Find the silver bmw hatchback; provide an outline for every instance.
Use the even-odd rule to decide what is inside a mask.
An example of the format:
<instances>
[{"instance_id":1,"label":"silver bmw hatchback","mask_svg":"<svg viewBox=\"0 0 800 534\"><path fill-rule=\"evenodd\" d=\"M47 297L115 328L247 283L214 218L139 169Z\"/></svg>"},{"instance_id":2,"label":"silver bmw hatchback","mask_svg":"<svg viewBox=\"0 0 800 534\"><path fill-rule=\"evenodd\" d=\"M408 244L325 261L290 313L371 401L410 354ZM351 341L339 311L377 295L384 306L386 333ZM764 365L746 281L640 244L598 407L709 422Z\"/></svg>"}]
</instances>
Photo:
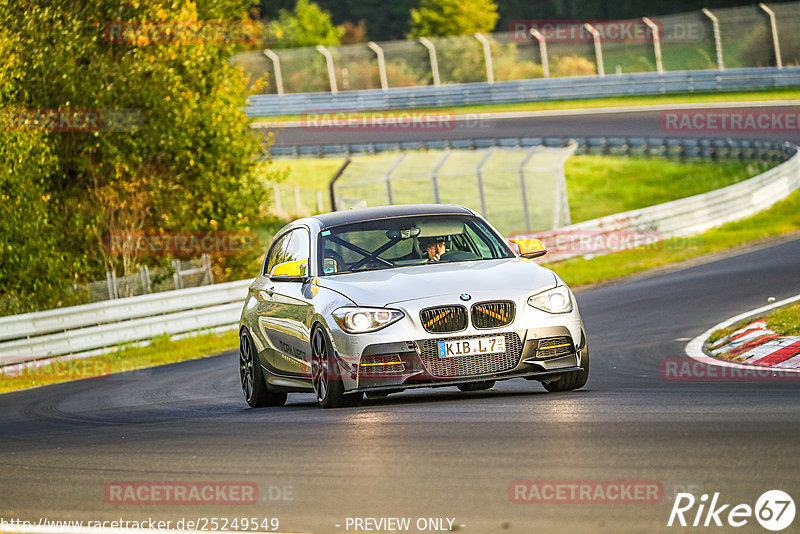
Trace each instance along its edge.
<instances>
[{"instance_id":1,"label":"silver bmw hatchback","mask_svg":"<svg viewBox=\"0 0 800 534\"><path fill-rule=\"evenodd\" d=\"M565 391L584 387L589 375L589 354L585 331L573 293L556 274L531 260L547 252L539 240L508 241L481 216L466 207L438 205L398 205L334 212L296 220L279 231L269 246L261 273L250 286L240 320L240 380L245 399L251 407L283 405L289 392L313 392L323 408L358 404L365 395L375 398L412 388L457 386L462 392L492 388L497 380L520 378L541 382L547 391Z\"/></svg>"}]
</instances>

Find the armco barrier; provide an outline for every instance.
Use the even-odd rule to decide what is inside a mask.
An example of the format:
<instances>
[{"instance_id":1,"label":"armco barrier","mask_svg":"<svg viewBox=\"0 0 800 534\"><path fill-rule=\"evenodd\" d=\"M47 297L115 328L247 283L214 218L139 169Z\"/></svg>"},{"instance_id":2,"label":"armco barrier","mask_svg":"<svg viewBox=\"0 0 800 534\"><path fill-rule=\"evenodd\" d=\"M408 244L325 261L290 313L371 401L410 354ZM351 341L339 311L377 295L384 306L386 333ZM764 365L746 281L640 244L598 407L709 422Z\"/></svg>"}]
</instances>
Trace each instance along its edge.
<instances>
[{"instance_id":1,"label":"armco barrier","mask_svg":"<svg viewBox=\"0 0 800 534\"><path fill-rule=\"evenodd\" d=\"M162 334L170 335L225 326L234 326L238 321L244 299L251 279L214 285L99 302L85 305L24 314L0 318L0 366L111 347L126 343L149 339Z\"/></svg>"},{"instance_id":2,"label":"armco barrier","mask_svg":"<svg viewBox=\"0 0 800 534\"><path fill-rule=\"evenodd\" d=\"M541 234L517 237L541 237L555 241L560 245L549 257L554 260L581 255L580 239L590 236L594 242L605 243L614 242L608 237L630 231L647 232L661 239L695 235L723 224L752 216L785 198L800 187L800 153L797 146L787 145L785 150L790 159L753 178L713 191L661 204L586 221ZM593 255L602 255L615 250L599 248L591 251Z\"/></svg>"},{"instance_id":3,"label":"armco barrier","mask_svg":"<svg viewBox=\"0 0 800 534\"><path fill-rule=\"evenodd\" d=\"M380 110L396 110L503 103L526 102L696 92L712 92L752 90L800 85L800 67L761 67L723 70L677 71L661 73L638 73L614 75L532 79L489 83L485 82L399 88L346 91L336 93L298 93L279 95L256 95L251 97L246 110L248 117L299 115L309 112L341 110L353 111Z\"/></svg>"}]
</instances>

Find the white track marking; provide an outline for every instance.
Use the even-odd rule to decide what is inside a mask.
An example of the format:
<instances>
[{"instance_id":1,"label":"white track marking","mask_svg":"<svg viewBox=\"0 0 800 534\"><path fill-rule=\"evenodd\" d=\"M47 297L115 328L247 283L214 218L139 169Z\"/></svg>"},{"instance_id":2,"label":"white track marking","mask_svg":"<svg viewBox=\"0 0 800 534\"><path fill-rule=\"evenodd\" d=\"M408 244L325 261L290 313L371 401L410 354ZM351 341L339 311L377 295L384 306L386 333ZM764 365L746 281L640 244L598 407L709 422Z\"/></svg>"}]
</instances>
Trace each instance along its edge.
<instances>
[{"instance_id":1,"label":"white track marking","mask_svg":"<svg viewBox=\"0 0 800 534\"><path fill-rule=\"evenodd\" d=\"M717 330L727 327L739 321L754 315L762 313L793 302L800 301L800 295L796 295L786 299L752 310L745 312L730 318L712 327L700 335L691 340L685 347L686 354L691 358L699 362L712 365L742 369L753 369L754 366L732 362L711 357L706 355L703 351L703 346L710 335ZM794 369L778 368L782 373L793 372L800 373L800 369ZM774 366L760 368L766 371Z\"/></svg>"}]
</instances>

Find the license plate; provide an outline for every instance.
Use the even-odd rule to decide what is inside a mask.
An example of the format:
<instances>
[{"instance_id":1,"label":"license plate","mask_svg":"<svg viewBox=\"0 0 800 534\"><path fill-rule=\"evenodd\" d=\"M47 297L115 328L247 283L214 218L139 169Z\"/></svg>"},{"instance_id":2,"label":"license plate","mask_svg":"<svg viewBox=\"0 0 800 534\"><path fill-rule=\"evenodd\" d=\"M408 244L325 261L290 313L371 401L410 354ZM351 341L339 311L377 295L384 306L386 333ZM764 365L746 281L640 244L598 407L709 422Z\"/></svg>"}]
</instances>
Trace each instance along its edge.
<instances>
[{"instance_id":1,"label":"license plate","mask_svg":"<svg viewBox=\"0 0 800 534\"><path fill-rule=\"evenodd\" d=\"M468 355L479 355L501 353L505 352L505 336L497 336L493 337L448 341L438 341L438 357L444 358Z\"/></svg>"}]
</instances>

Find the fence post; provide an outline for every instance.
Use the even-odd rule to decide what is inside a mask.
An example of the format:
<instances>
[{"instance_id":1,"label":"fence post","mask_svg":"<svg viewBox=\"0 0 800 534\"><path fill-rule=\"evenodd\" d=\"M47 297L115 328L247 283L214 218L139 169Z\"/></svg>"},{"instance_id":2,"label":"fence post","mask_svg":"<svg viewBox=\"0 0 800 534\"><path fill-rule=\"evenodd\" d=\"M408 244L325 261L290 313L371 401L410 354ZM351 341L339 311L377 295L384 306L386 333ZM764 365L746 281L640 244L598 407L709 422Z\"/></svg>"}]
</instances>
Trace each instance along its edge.
<instances>
[{"instance_id":1,"label":"fence post","mask_svg":"<svg viewBox=\"0 0 800 534\"><path fill-rule=\"evenodd\" d=\"M550 78L549 64L546 41L544 35L535 28L531 28L529 31L532 36L538 41L539 45L541 60L542 61L543 75L544 78Z\"/></svg>"},{"instance_id":2,"label":"fence post","mask_svg":"<svg viewBox=\"0 0 800 534\"><path fill-rule=\"evenodd\" d=\"M388 204L390 205L394 204L393 194L391 182L391 177L407 155L407 153L401 153L396 159L385 174L384 179L386 184Z\"/></svg>"},{"instance_id":3,"label":"fence post","mask_svg":"<svg viewBox=\"0 0 800 534\"><path fill-rule=\"evenodd\" d=\"M106 280L107 280L108 296L109 299L114 299L118 298L116 283L116 277L114 271L107 271L106 274L107 275Z\"/></svg>"},{"instance_id":4,"label":"fence post","mask_svg":"<svg viewBox=\"0 0 800 534\"><path fill-rule=\"evenodd\" d=\"M494 83L494 77L492 59L489 40L481 33L475 33L474 37L482 44L484 55L487 83L492 84Z\"/></svg>"},{"instance_id":5,"label":"fence post","mask_svg":"<svg viewBox=\"0 0 800 534\"><path fill-rule=\"evenodd\" d=\"M592 25L588 23L585 23L584 26L586 30L590 32L593 37L596 60L597 67L598 71L598 75L601 77L605 76L602 52L601 41L599 31Z\"/></svg>"},{"instance_id":6,"label":"fence post","mask_svg":"<svg viewBox=\"0 0 800 534\"><path fill-rule=\"evenodd\" d=\"M175 289L182 289L183 287L181 272L181 262L177 259L173 259L172 264L175 270L173 277L174 281Z\"/></svg>"},{"instance_id":7,"label":"fence post","mask_svg":"<svg viewBox=\"0 0 800 534\"><path fill-rule=\"evenodd\" d=\"M209 286L214 284L212 268L211 267L210 254L206 253L201 256L202 262L203 260L203 265L206 270L208 282L209 280Z\"/></svg>"},{"instance_id":8,"label":"fence post","mask_svg":"<svg viewBox=\"0 0 800 534\"><path fill-rule=\"evenodd\" d=\"M140 267L140 276L142 283L143 291L147 294L152 293L151 280L150 281L149 271L148 267L145 265Z\"/></svg>"},{"instance_id":9,"label":"fence post","mask_svg":"<svg viewBox=\"0 0 800 534\"><path fill-rule=\"evenodd\" d=\"M301 215L302 205L300 197L300 191L299 186L295 185L293 189L294 189L295 211L295 215Z\"/></svg>"},{"instance_id":10,"label":"fence post","mask_svg":"<svg viewBox=\"0 0 800 534\"><path fill-rule=\"evenodd\" d=\"M388 81L386 69L384 53L382 49L379 45L373 41L369 41L367 45L370 49L376 53L378 62L380 82L382 90L386 91L388 88Z\"/></svg>"},{"instance_id":11,"label":"fence post","mask_svg":"<svg viewBox=\"0 0 800 534\"><path fill-rule=\"evenodd\" d=\"M280 195L279 187L277 183L273 183L273 194L275 202L276 211L280 213L282 211Z\"/></svg>"},{"instance_id":12,"label":"fence post","mask_svg":"<svg viewBox=\"0 0 800 534\"><path fill-rule=\"evenodd\" d=\"M532 232L532 227L528 203L524 168L535 153L535 149L533 146L528 152L519 166L518 171L522 201L524 218L527 232Z\"/></svg>"},{"instance_id":13,"label":"fence post","mask_svg":"<svg viewBox=\"0 0 800 534\"><path fill-rule=\"evenodd\" d=\"M479 163L476 170L478 189L481 206L481 212L484 218L488 218L488 211L486 202L482 176L483 168L490 158L494 151L494 147L490 147Z\"/></svg>"},{"instance_id":14,"label":"fence post","mask_svg":"<svg viewBox=\"0 0 800 534\"><path fill-rule=\"evenodd\" d=\"M723 57L719 24L718 18L710 12L707 8L703 8L702 11L712 22L713 31L715 42L718 70L724 70Z\"/></svg>"},{"instance_id":15,"label":"fence post","mask_svg":"<svg viewBox=\"0 0 800 534\"><path fill-rule=\"evenodd\" d=\"M433 79L433 86L440 86L440 80L439 73L437 56L435 46L429 39L423 37L419 39L420 43L428 49L429 53L430 62Z\"/></svg>"},{"instance_id":16,"label":"fence post","mask_svg":"<svg viewBox=\"0 0 800 534\"><path fill-rule=\"evenodd\" d=\"M316 192L317 208L318 213L323 213L324 211L323 199L323 195L321 190L317 190Z\"/></svg>"},{"instance_id":17,"label":"fence post","mask_svg":"<svg viewBox=\"0 0 800 534\"><path fill-rule=\"evenodd\" d=\"M317 45L315 49L325 57L329 80L330 88L330 92L333 94L338 94L338 89L336 79L334 66L333 59L332 55L329 49L322 45Z\"/></svg>"},{"instance_id":18,"label":"fence post","mask_svg":"<svg viewBox=\"0 0 800 534\"><path fill-rule=\"evenodd\" d=\"M658 27L652 20L647 17L643 17L643 22L650 28L653 33L653 41L654 51L656 63L657 73L663 73L663 66L662 61L660 41L660 37Z\"/></svg>"},{"instance_id":19,"label":"fence post","mask_svg":"<svg viewBox=\"0 0 800 534\"><path fill-rule=\"evenodd\" d=\"M440 192L438 182L438 174L440 170L452 153L450 149L446 149L441 159L436 163L432 172L432 182L434 197L434 203L438 204L442 202L441 201Z\"/></svg>"},{"instance_id":20,"label":"fence post","mask_svg":"<svg viewBox=\"0 0 800 534\"><path fill-rule=\"evenodd\" d=\"M558 163L559 167L556 186L556 208L553 215L553 229L571 224L571 215L568 200L568 196L564 166L566 162L574 153L578 147L578 142L572 139L566 147L567 151Z\"/></svg>"},{"instance_id":21,"label":"fence post","mask_svg":"<svg viewBox=\"0 0 800 534\"><path fill-rule=\"evenodd\" d=\"M334 187L335 183L341 176L352 160L348 155L343 163L331 179L328 184L331 206L331 211L337 211L335 195Z\"/></svg>"},{"instance_id":22,"label":"fence post","mask_svg":"<svg viewBox=\"0 0 800 534\"><path fill-rule=\"evenodd\" d=\"M270 49L264 49L263 54L269 58L272 62L275 75L275 82L278 95L283 95L284 91L281 68L280 63L280 59L278 55Z\"/></svg>"},{"instance_id":23,"label":"fence post","mask_svg":"<svg viewBox=\"0 0 800 534\"><path fill-rule=\"evenodd\" d=\"M772 10L763 3L759 3L759 7L769 15L773 44L776 61L776 65L778 69L782 69L782 61L778 33L774 11Z\"/></svg>"}]
</instances>

